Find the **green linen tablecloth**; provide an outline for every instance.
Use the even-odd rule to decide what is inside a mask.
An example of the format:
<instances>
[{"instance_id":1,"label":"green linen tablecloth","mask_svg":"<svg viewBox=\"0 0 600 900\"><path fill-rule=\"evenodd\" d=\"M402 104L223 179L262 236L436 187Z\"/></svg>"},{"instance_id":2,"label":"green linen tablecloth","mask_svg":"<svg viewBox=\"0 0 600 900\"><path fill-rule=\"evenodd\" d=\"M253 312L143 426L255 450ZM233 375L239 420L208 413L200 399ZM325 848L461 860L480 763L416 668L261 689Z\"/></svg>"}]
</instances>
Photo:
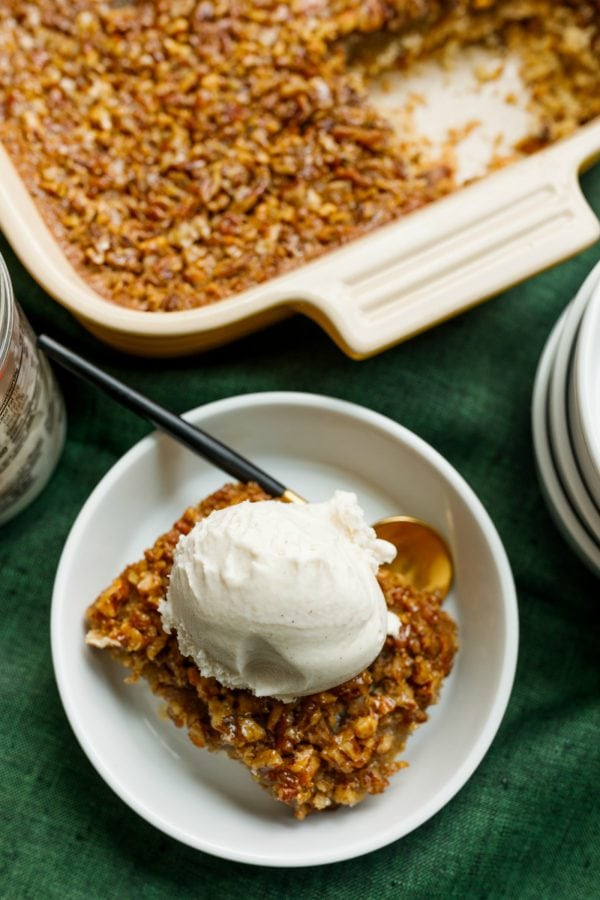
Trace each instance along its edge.
<instances>
[{"instance_id":1,"label":"green linen tablecloth","mask_svg":"<svg viewBox=\"0 0 600 900\"><path fill-rule=\"evenodd\" d=\"M68 438L58 469L43 493L26 511L0 530L2 621L0 629L0 896L4 898L280 898L284 892L299 898L600 898L600 717L598 632L600 585L571 551L549 517L535 475L530 428L530 403L537 362L550 329L600 255L599 245L438 328L360 364L345 358L316 325L299 317L206 355L176 361L147 361L126 357L95 341L33 282L4 242L0 242L22 306L35 328L53 334L176 411L243 392L277 389L316 392L355 401L393 418L426 439L458 469L484 502L507 548L518 590L521 633L518 670L510 704L492 748L468 783L440 813L406 838L354 861L291 871L253 867L214 858L175 842L139 818L107 787L80 749L61 706L52 671L49 634L51 589L62 547L82 504L106 470L150 428L92 388L60 373L68 414ZM600 166L584 175L583 188L600 215Z\"/></svg>"}]
</instances>

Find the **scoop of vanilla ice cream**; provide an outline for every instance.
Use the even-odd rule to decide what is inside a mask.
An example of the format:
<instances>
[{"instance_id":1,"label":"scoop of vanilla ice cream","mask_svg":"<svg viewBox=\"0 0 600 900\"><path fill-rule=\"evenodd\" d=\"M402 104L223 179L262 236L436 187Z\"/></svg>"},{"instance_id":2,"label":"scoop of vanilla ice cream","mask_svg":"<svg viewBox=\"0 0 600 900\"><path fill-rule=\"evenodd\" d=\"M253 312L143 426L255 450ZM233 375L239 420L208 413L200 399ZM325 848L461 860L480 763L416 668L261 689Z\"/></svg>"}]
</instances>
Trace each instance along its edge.
<instances>
[{"instance_id":1,"label":"scoop of vanilla ice cream","mask_svg":"<svg viewBox=\"0 0 600 900\"><path fill-rule=\"evenodd\" d=\"M227 687L251 689L257 696L272 696L286 701L337 686L365 669L377 656L388 634L397 631L398 619L389 612L375 575L380 564L391 561L396 551L392 544L378 539L366 522L354 494L338 490L327 503L299 505L275 501L245 502L216 511L198 523L176 546L167 596L159 606L165 631L175 630L182 655L192 657L203 675L214 677Z\"/></svg>"}]
</instances>

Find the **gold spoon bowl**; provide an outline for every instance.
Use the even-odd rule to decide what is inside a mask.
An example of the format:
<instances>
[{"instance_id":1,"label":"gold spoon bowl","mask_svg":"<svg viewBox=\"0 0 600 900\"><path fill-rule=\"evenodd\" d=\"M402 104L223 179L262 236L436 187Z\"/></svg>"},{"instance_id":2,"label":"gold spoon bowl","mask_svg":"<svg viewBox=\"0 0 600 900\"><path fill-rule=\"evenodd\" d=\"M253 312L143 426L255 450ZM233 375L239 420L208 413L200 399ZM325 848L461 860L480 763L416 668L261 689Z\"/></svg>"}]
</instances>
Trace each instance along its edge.
<instances>
[{"instance_id":1,"label":"gold spoon bowl","mask_svg":"<svg viewBox=\"0 0 600 900\"><path fill-rule=\"evenodd\" d=\"M429 593L436 593L443 599L449 591L453 578L453 562L450 550L446 542L434 528L418 519L407 516L392 516L380 520L373 525L378 538L388 541L396 547L397 555L388 567L401 577L404 583Z\"/></svg>"}]
</instances>

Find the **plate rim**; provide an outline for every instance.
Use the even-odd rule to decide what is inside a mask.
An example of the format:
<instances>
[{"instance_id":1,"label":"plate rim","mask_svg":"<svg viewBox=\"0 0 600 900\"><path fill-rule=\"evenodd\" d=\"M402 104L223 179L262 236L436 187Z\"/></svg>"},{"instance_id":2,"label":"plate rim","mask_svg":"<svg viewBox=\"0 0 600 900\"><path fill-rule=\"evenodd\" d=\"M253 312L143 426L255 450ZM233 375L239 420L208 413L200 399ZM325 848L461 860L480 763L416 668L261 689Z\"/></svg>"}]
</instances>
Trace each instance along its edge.
<instances>
[{"instance_id":1,"label":"plate rim","mask_svg":"<svg viewBox=\"0 0 600 900\"><path fill-rule=\"evenodd\" d=\"M563 489L559 474L556 469L547 428L548 402L550 379L565 320L569 311L568 307L555 323L546 341L537 366L531 405L531 426L535 459L539 482L546 505L559 532L580 560L595 573L600 575L600 548L596 547Z\"/></svg>"},{"instance_id":2,"label":"plate rim","mask_svg":"<svg viewBox=\"0 0 600 900\"><path fill-rule=\"evenodd\" d=\"M600 512L583 472L574 442L575 438L571 428L571 416L569 392L574 360L581 338L583 322L600 283L600 268L594 266L559 320L561 324L547 382L547 436L555 469L563 491L578 520L593 542L600 548Z\"/></svg>"},{"instance_id":3,"label":"plate rim","mask_svg":"<svg viewBox=\"0 0 600 900\"><path fill-rule=\"evenodd\" d=\"M80 724L72 697L65 683L62 654L59 650L58 631L62 612L59 597L79 534L91 521L97 500L123 472L154 447L159 433L154 432L141 439L122 455L97 483L77 515L64 546L57 569L52 595L50 624L52 660L56 684L66 717L77 740L88 759L109 788L136 813L159 830L186 845L221 858L253 865L292 868L333 863L359 857L400 839L420 826L443 808L467 782L485 756L498 731L509 702L515 677L518 654L519 632L517 596L509 559L492 519L481 501L464 478L438 451L408 428L384 415L352 402L325 395L306 392L265 391L237 395L197 406L185 413L185 417L196 423L214 414L223 413L254 405L267 406L278 404L305 405L333 412L338 411L407 440L447 478L474 510L490 544L502 589L504 624L506 637L501 670L495 695L478 739L452 777L427 805L415 812L402 829L388 828L366 837L357 850L354 841L344 847L327 848L322 852L301 859L291 856L275 859L195 839L182 829L173 828L145 803L129 793L95 749Z\"/></svg>"},{"instance_id":4,"label":"plate rim","mask_svg":"<svg viewBox=\"0 0 600 900\"><path fill-rule=\"evenodd\" d=\"M590 274L595 274L595 281L590 298L582 317L575 356L573 361L572 374L577 397L577 410L585 446L588 452L589 460L599 482L600 480L600 434L597 424L593 420L593 402L591 396L593 392L591 370L594 364L594 339L600 351L600 260ZM600 375L600 364L595 365Z\"/></svg>"}]
</instances>

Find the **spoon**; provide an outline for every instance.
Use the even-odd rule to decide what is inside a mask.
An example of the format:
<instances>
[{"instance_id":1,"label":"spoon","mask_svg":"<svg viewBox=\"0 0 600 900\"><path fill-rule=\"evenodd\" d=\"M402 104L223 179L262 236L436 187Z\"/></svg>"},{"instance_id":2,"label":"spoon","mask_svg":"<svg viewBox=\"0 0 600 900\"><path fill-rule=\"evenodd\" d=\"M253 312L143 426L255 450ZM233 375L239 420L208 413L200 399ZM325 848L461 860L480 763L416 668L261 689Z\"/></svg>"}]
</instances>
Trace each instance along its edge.
<instances>
[{"instance_id":1,"label":"spoon","mask_svg":"<svg viewBox=\"0 0 600 900\"><path fill-rule=\"evenodd\" d=\"M48 336L39 334L36 344L45 354L68 370L100 388L128 409L150 421L153 425L201 455L241 482L255 481L269 494L287 502L302 503L306 502L302 497L266 472L217 439L151 400ZM397 555L389 566L407 585L430 592L437 591L442 598L447 594L453 577L452 558L446 542L430 525L409 516L391 516L376 522L373 527L378 537L391 543L397 548Z\"/></svg>"},{"instance_id":2,"label":"spoon","mask_svg":"<svg viewBox=\"0 0 600 900\"><path fill-rule=\"evenodd\" d=\"M393 572L402 578L403 583L427 592L438 592L441 598L445 597L450 587L453 577L453 562L447 543L433 527L414 517L397 515L379 520L372 526L379 538L390 542L396 547L397 553L395 559L387 565Z\"/></svg>"}]
</instances>

